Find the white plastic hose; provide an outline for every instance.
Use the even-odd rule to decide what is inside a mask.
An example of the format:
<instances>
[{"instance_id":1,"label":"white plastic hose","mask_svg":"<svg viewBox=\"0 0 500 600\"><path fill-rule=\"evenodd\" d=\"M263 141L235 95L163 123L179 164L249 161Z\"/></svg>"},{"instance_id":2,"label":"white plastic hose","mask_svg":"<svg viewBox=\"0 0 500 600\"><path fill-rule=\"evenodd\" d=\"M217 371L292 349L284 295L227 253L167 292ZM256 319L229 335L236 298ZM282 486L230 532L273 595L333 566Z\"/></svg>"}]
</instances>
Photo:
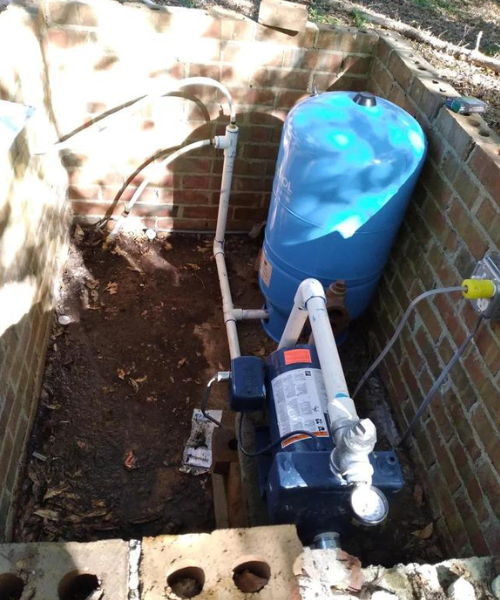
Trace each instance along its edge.
<instances>
[{"instance_id":1,"label":"white plastic hose","mask_svg":"<svg viewBox=\"0 0 500 600\"><path fill-rule=\"evenodd\" d=\"M68 149L72 144L70 141L76 136L91 129L98 129L99 132L106 129L119 117L125 116L142 105L189 86L202 85L213 87L221 91L227 100L230 112L230 122L235 123L235 109L231 95L226 87L219 82L213 79L205 77L194 77L185 79L174 84L161 92L148 94L126 104L125 106L110 114L101 115L86 126L80 128L67 136L65 140L54 144L47 149L33 153L36 155L46 154L50 151Z\"/></svg>"},{"instance_id":2,"label":"white plastic hose","mask_svg":"<svg viewBox=\"0 0 500 600\"><path fill-rule=\"evenodd\" d=\"M402 318L394 334L378 357L365 373L358 384L352 396L353 400L354 399L373 372L384 359L390 350L400 334L412 311L418 303L427 297L443 293L460 292L464 291L464 286L454 286L452 287L439 288L432 290L426 291L414 299L409 306Z\"/></svg>"},{"instance_id":3,"label":"white plastic hose","mask_svg":"<svg viewBox=\"0 0 500 600\"><path fill-rule=\"evenodd\" d=\"M113 243L119 232L125 220L135 204L139 199L143 192L150 182L150 178L146 177L141 183L134 193L131 199L126 203L122 214L117 221L113 229L107 237L106 244ZM211 145L211 140L202 140L186 145L170 155L160 163L160 168L164 168L179 157L193 150L206 146Z\"/></svg>"}]
</instances>

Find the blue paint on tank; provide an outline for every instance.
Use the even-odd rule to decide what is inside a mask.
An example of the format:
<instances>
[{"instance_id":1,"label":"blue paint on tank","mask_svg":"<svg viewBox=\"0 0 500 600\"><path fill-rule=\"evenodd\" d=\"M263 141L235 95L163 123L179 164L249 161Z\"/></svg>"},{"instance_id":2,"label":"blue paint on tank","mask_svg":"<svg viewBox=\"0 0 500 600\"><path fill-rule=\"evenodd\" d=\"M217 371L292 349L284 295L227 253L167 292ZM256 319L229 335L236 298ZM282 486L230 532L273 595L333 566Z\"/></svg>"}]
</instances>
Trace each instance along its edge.
<instances>
[{"instance_id":1,"label":"blue paint on tank","mask_svg":"<svg viewBox=\"0 0 500 600\"><path fill-rule=\"evenodd\" d=\"M367 308L387 260L395 236L399 228L425 158L426 141L420 125L401 108L381 98L353 92L330 92L309 98L294 107L286 119L281 141L264 244L264 253L259 280L271 317L263 324L267 332L275 341L279 339L293 304L293 298L300 282L309 276L319 279L325 287L337 279L345 279L348 287L347 306L352 318L358 318Z\"/></svg>"}]
</instances>

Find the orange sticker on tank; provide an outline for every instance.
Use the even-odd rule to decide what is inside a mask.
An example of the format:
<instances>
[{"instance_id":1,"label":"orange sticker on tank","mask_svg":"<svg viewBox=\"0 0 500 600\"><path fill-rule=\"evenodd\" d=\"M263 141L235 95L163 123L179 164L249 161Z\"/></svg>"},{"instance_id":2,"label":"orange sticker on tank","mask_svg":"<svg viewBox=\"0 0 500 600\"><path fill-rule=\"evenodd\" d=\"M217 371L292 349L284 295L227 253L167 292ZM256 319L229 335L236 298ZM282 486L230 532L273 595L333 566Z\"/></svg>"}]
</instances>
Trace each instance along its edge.
<instances>
[{"instance_id":1,"label":"orange sticker on tank","mask_svg":"<svg viewBox=\"0 0 500 600\"><path fill-rule=\"evenodd\" d=\"M289 365L299 363L312 363L311 354L309 349L296 349L290 350L285 352L284 355L285 365Z\"/></svg>"}]
</instances>

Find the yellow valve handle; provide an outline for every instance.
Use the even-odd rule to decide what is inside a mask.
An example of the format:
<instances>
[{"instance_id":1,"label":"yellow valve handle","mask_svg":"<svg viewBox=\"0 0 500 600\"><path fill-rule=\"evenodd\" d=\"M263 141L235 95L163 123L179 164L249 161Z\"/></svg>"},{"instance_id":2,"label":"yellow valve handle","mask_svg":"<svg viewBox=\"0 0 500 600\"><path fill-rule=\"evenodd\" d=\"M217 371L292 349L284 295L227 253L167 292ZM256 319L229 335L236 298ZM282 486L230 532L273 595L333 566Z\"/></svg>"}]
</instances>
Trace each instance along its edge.
<instances>
[{"instance_id":1,"label":"yellow valve handle","mask_svg":"<svg viewBox=\"0 0 500 600\"><path fill-rule=\"evenodd\" d=\"M492 298L496 292L496 288L494 283L492 280L480 279L466 279L461 283L464 288L463 295L466 299L472 300L479 299L485 299Z\"/></svg>"}]
</instances>

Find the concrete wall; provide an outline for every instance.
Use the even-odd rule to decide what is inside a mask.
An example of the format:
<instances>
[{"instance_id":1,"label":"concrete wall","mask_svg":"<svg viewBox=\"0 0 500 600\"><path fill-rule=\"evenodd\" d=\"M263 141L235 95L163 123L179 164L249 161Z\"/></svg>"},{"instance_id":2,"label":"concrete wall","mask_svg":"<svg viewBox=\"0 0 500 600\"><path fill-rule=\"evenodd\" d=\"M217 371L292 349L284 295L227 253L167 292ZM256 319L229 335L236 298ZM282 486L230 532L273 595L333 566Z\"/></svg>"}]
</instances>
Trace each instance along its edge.
<instances>
[{"instance_id":1,"label":"concrete wall","mask_svg":"<svg viewBox=\"0 0 500 600\"><path fill-rule=\"evenodd\" d=\"M372 48L378 36L353 30L336 30L309 23L305 32L292 36L260 25L231 13L175 8L160 13L144 7L99 0L84 5L76 2L48 3L46 16L47 28L44 37L54 109L60 132L67 133L98 114L151 91L165 90L171 84L186 77L199 76L213 77L228 86L237 104L240 137L229 219L229 230L247 230L266 217L282 124L289 109L315 85L320 89L366 89ZM71 184L70 197L75 214L81 221L94 220L107 214L120 215L122 203L113 208L113 200L126 178L149 156L161 149L223 133L228 120L227 106L220 92L204 87L196 87L176 96L157 101L122 120L110 132L88 137L77 154L67 158ZM153 164L149 172L153 180L126 223L132 229L146 225L165 229L214 230L223 159L221 153L209 148L178 159L169 172ZM123 197L128 199L145 175L138 175Z\"/></svg>"},{"instance_id":2,"label":"concrete wall","mask_svg":"<svg viewBox=\"0 0 500 600\"><path fill-rule=\"evenodd\" d=\"M444 96L456 94L422 58L397 35L381 35L375 54L371 74L371 90L400 105L417 118L425 130L429 143L429 156L381 284L373 310L373 341L376 352L385 345L411 300L423 291L436 287L457 285L470 274L474 263L488 251L499 251L500 242L500 141L480 117L454 115L443 106ZM462 556L500 553L500 323L482 322L474 342L455 366L425 415L416 437L414 453L427 488L439 529L452 555ZM422 303L382 367L383 378L391 397L400 426L404 430L437 377L476 323L477 317L469 303L456 294L436 296L432 301Z\"/></svg>"},{"instance_id":3,"label":"concrete wall","mask_svg":"<svg viewBox=\"0 0 500 600\"><path fill-rule=\"evenodd\" d=\"M51 322L51 312L54 287L57 283L60 264L65 254L65 243L68 221L64 222L67 175L57 155L31 158L30 153L52 134L50 94L45 84L45 60L38 40L37 19L24 10L12 7L0 15L0 99L36 106L36 112L10 149L0 150L0 523L0 540L6 539L9 533L12 502L15 496L16 484L37 402L41 374L43 370L47 335Z\"/></svg>"}]
</instances>

